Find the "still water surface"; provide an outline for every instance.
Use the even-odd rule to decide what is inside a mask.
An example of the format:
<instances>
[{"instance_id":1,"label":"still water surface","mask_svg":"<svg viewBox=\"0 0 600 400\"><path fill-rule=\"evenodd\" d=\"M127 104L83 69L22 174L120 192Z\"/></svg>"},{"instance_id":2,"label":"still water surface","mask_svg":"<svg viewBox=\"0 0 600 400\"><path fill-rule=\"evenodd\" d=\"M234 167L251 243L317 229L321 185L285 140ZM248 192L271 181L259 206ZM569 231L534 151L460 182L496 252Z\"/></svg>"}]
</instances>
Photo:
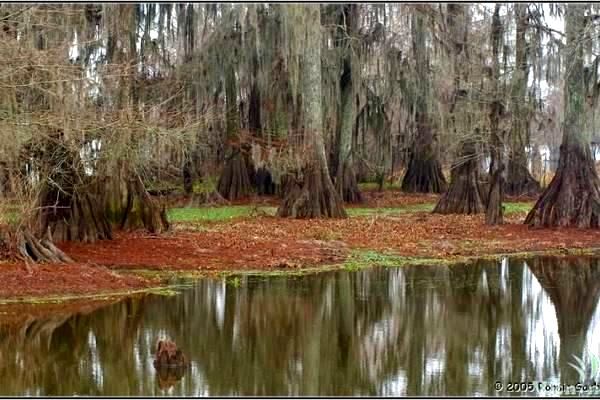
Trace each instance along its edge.
<instances>
[{"instance_id":1,"label":"still water surface","mask_svg":"<svg viewBox=\"0 0 600 400\"><path fill-rule=\"evenodd\" d=\"M371 268L358 271L337 271L297 277L242 277L234 284L215 279L202 280L173 297L151 295L125 300L93 311L26 319L18 324L3 322L0 312L0 395L425 395L497 395L494 383L532 380L558 383L577 381L578 374L568 364L577 355L600 354L600 259L584 258L564 260L546 257L529 260L507 260L466 266L432 267ZM164 336L174 339L190 360L192 365L183 373L157 374L152 364L155 342Z\"/></svg>"}]
</instances>

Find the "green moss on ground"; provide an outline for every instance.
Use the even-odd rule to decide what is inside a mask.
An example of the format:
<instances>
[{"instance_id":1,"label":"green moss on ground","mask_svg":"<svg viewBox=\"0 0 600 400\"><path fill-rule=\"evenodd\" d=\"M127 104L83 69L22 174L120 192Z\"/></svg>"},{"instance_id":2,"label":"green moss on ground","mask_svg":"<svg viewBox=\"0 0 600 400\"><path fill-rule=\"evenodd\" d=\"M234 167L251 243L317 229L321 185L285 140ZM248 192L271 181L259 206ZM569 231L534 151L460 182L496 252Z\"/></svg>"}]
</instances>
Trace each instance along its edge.
<instances>
[{"instance_id":1,"label":"green moss on ground","mask_svg":"<svg viewBox=\"0 0 600 400\"><path fill-rule=\"evenodd\" d=\"M453 259L451 259L416 257L411 257L403 256L391 253L386 253L369 250L353 250L343 265L343 268L349 270L356 270L372 266L395 267L410 265L446 265L457 261Z\"/></svg>"}]
</instances>

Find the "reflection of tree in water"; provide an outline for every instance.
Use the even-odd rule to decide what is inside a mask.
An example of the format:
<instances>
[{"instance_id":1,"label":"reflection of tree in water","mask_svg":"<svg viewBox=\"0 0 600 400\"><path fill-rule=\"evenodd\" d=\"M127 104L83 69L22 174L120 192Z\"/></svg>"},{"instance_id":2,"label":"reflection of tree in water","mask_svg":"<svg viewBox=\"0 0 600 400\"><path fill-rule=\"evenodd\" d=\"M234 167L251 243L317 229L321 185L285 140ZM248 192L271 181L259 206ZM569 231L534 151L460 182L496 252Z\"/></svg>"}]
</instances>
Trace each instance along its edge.
<instances>
[{"instance_id":1,"label":"reflection of tree in water","mask_svg":"<svg viewBox=\"0 0 600 400\"><path fill-rule=\"evenodd\" d=\"M521 262L512 262L509 269L491 261L450 267L432 267L367 269L355 272L342 271L301 277L276 278L242 277L238 288L219 280L203 280L182 295L171 297L148 296L111 305L88 315L64 316L33 321L11 331L0 327L0 380L10 383L8 394L36 393L33 388L41 388L39 394L172 395L352 395L401 394L405 395L474 394L495 394L493 383L498 380L507 382L518 376L531 376L531 321L540 319L540 296L532 297L531 275ZM585 267L573 276L558 277L540 267L542 261L531 268L557 306L561 336L585 332L598 297L596 265ZM151 364L157 338L171 338L182 349L191 363L184 375L159 376ZM585 299L573 297L573 293L588 293ZM553 288L552 279L568 287Z\"/></svg>"},{"instance_id":2,"label":"reflection of tree in water","mask_svg":"<svg viewBox=\"0 0 600 400\"><path fill-rule=\"evenodd\" d=\"M1 394L22 394L25 388L31 388L30 394L45 395L56 395L61 393L61 387L65 386L80 391L85 387L89 377L81 373L79 361L84 358L86 347L78 337L86 337L89 328L84 324L79 324L80 318L85 318L84 314L73 316L71 311L63 313L55 313L45 318L37 318L26 316L16 323L6 324L0 324L0 368ZM39 392L32 388L45 388ZM87 309L84 313L92 311Z\"/></svg>"},{"instance_id":3,"label":"reflection of tree in water","mask_svg":"<svg viewBox=\"0 0 600 400\"><path fill-rule=\"evenodd\" d=\"M93 334L98 359L98 363L101 367L102 377L94 391L99 394L110 395L134 395L139 393L141 388L145 384L142 380L146 374L140 374L139 368L145 367L144 372L149 373L154 371L146 366L150 359L146 352L135 351L140 333L141 324L144 314L146 298L141 297L134 299L130 298L112 307L99 310L94 317L88 323L90 330ZM136 362L136 356L141 358L140 366Z\"/></svg>"},{"instance_id":4,"label":"reflection of tree in water","mask_svg":"<svg viewBox=\"0 0 600 400\"><path fill-rule=\"evenodd\" d=\"M368 303L356 295L359 291L358 284L369 293L369 280L358 281L348 274L339 278L334 273L317 276L287 279L268 279L244 278L240 288L221 286L221 304L215 304L215 296L201 296L215 288L215 282L207 281L200 283L193 296L171 299L175 301L196 301L192 325L187 328L195 333L191 340L182 335L181 347L191 349L189 355L192 362L197 362L210 393L219 394L259 394L316 393L349 394L356 390L366 394L375 392L365 375L361 374L362 364L355 345L360 336L354 331L368 331L368 319L379 317L378 306L386 303L385 297ZM370 312L361 313L357 308L369 307ZM198 334L202 340L193 340ZM154 315L164 315L161 311Z\"/></svg>"},{"instance_id":5,"label":"reflection of tree in water","mask_svg":"<svg viewBox=\"0 0 600 400\"><path fill-rule=\"evenodd\" d=\"M582 257L574 258L564 258L540 257L529 262L529 267L551 300L554 306L558 323L558 331L560 338L560 353L559 358L561 373L561 380L566 383L570 382L575 383L578 379L577 372L567 364L574 361L573 355L581 356L584 351L586 334L597 307L600 296L600 263L598 259Z\"/></svg>"},{"instance_id":6,"label":"reflection of tree in water","mask_svg":"<svg viewBox=\"0 0 600 400\"><path fill-rule=\"evenodd\" d=\"M487 336L487 313L485 307L488 293L479 285L484 270L481 265L457 265L449 268L449 280L450 284L445 287L446 293L446 332L454 332L445 336L445 368L444 375L447 394L452 395L463 395L470 392L469 383L469 363L474 356L483 352L482 345L489 340ZM464 337L469 337L472 339L467 341Z\"/></svg>"}]
</instances>

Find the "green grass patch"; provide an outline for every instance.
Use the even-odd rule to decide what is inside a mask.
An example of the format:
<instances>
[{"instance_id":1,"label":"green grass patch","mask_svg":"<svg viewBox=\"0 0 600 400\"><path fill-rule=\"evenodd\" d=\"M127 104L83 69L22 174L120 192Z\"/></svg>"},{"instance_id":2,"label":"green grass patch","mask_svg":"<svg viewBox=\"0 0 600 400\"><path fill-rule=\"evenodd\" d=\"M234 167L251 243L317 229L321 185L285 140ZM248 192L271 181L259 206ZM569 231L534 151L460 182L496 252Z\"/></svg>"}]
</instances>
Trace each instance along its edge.
<instances>
[{"instance_id":1,"label":"green grass patch","mask_svg":"<svg viewBox=\"0 0 600 400\"><path fill-rule=\"evenodd\" d=\"M257 207L249 205L239 205L237 206L199 207L191 208L173 208L168 211L168 216L171 222L210 222L231 220L236 218L253 216L257 211L265 214L274 216L276 213L276 207L261 206ZM435 206L435 203L411 204L403 207L385 207L379 208L357 207L347 207L346 210L351 217L372 216L376 215L385 216L407 213L424 212L431 212ZM505 211L505 215L528 212L533 207L533 203L517 202L508 202L504 203Z\"/></svg>"},{"instance_id":2,"label":"green grass patch","mask_svg":"<svg viewBox=\"0 0 600 400\"><path fill-rule=\"evenodd\" d=\"M502 204L504 205L504 211L505 215L515 214L516 213L527 213L533 208L534 204L533 202L506 202Z\"/></svg>"},{"instance_id":3,"label":"green grass patch","mask_svg":"<svg viewBox=\"0 0 600 400\"><path fill-rule=\"evenodd\" d=\"M169 220L173 222L204 222L225 221L241 217L246 217L250 216L256 211L264 212L269 215L275 215L276 207L232 206L224 206L222 207L172 208L168 212Z\"/></svg>"}]
</instances>

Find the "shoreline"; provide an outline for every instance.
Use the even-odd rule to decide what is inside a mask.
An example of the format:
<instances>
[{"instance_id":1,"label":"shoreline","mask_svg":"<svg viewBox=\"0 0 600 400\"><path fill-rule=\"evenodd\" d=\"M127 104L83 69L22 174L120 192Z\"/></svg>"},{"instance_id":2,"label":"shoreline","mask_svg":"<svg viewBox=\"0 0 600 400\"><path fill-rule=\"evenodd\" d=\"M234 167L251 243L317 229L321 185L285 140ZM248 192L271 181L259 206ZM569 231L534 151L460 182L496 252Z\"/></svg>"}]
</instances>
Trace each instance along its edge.
<instances>
[{"instance_id":1,"label":"shoreline","mask_svg":"<svg viewBox=\"0 0 600 400\"><path fill-rule=\"evenodd\" d=\"M346 219L316 220L278 218L258 210L256 201L217 207L171 208L174 229L158 237L141 231L115 232L113 240L89 244L72 242L56 244L76 262L71 264L36 264L29 271L23 263L0 262L0 305L66 303L75 301L125 297L141 293L165 290L182 279L225 278L243 275L289 276L339 270L356 270L378 265L393 267L416 265L445 265L513 257L523 258L548 255L571 256L600 256L600 232L592 229L558 228L531 229L521 223L531 206L530 202L508 202L504 225L486 226L482 215L443 215L430 213L437 196L408 194L392 191L380 192L365 192L369 200L358 207L349 207L350 217Z\"/></svg>"},{"instance_id":2,"label":"shoreline","mask_svg":"<svg viewBox=\"0 0 600 400\"><path fill-rule=\"evenodd\" d=\"M53 292L36 296L0 297L0 307L22 306L33 307L48 305L75 305L80 302L87 304L91 302L117 302L133 296L151 294L168 296L177 295L180 291L193 286L194 281L201 279L225 279L243 276L280 277L309 275L327 272L346 271L352 272L369 268L383 267L388 268L399 268L421 266L445 266L471 264L481 261L490 261L499 260L505 257L523 259L542 256L563 257L600 257L600 246L590 248L572 248L540 250L523 252L513 252L434 259L422 257L405 257L396 255L379 253L383 258L388 257L387 261L379 263L370 259L360 260L354 264L350 260L355 256L350 256L344 263L316 266L309 266L292 269L216 270L203 270L169 269L154 270L141 268L133 269L123 269L114 272L123 277L132 276L143 278L150 277L146 281L148 286L135 289L98 291L86 293L60 294ZM168 284L164 283L174 278L186 283Z\"/></svg>"}]
</instances>

